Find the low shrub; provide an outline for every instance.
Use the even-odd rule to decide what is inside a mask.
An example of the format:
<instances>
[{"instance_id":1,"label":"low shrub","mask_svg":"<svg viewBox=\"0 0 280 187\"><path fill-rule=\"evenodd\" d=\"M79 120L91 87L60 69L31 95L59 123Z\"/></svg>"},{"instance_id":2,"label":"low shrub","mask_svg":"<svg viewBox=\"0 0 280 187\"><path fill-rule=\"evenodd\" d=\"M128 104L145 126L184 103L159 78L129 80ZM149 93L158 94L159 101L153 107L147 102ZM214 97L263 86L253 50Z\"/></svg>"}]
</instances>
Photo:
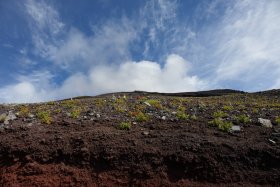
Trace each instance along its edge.
<instances>
[{"instance_id":1,"label":"low shrub","mask_svg":"<svg viewBox=\"0 0 280 187\"><path fill-rule=\"evenodd\" d=\"M228 114L222 111L216 111L215 113L214 111L213 117L216 118L221 118L229 116L228 115Z\"/></svg>"},{"instance_id":2,"label":"low shrub","mask_svg":"<svg viewBox=\"0 0 280 187\"><path fill-rule=\"evenodd\" d=\"M233 124L230 122L223 121L221 118L216 118L213 120L208 122L209 125L211 126L218 127L218 129L224 132L229 132L231 129Z\"/></svg>"},{"instance_id":3,"label":"low shrub","mask_svg":"<svg viewBox=\"0 0 280 187\"><path fill-rule=\"evenodd\" d=\"M70 116L71 117L75 119L76 119L80 116L81 110L80 108L75 108L71 111Z\"/></svg>"},{"instance_id":4,"label":"low shrub","mask_svg":"<svg viewBox=\"0 0 280 187\"><path fill-rule=\"evenodd\" d=\"M149 119L148 116L141 112L140 112L134 117L136 117L136 121L139 122L149 121L147 120Z\"/></svg>"},{"instance_id":5,"label":"low shrub","mask_svg":"<svg viewBox=\"0 0 280 187\"><path fill-rule=\"evenodd\" d=\"M180 111L179 110L176 114L177 118L181 120L184 120L189 119L189 115L184 112Z\"/></svg>"},{"instance_id":6,"label":"low shrub","mask_svg":"<svg viewBox=\"0 0 280 187\"><path fill-rule=\"evenodd\" d=\"M230 132L230 131L232 127L234 125L230 122L223 121L223 123L219 125L218 124L218 129L224 132Z\"/></svg>"},{"instance_id":7,"label":"low shrub","mask_svg":"<svg viewBox=\"0 0 280 187\"><path fill-rule=\"evenodd\" d=\"M219 125L223 123L223 121L219 118L215 118L207 123L209 124L209 125L214 127L218 127Z\"/></svg>"},{"instance_id":8,"label":"low shrub","mask_svg":"<svg viewBox=\"0 0 280 187\"><path fill-rule=\"evenodd\" d=\"M20 105L19 111L19 115L25 117L26 117L30 114L30 110L28 106L26 106L22 105L21 107Z\"/></svg>"},{"instance_id":9,"label":"low shrub","mask_svg":"<svg viewBox=\"0 0 280 187\"><path fill-rule=\"evenodd\" d=\"M0 123L3 123L6 119L7 118L6 114L2 114L1 116L0 114Z\"/></svg>"},{"instance_id":10,"label":"low shrub","mask_svg":"<svg viewBox=\"0 0 280 187\"><path fill-rule=\"evenodd\" d=\"M223 105L223 109L229 111L233 110L234 109L233 106L229 105L225 105L224 107Z\"/></svg>"},{"instance_id":11,"label":"low shrub","mask_svg":"<svg viewBox=\"0 0 280 187\"><path fill-rule=\"evenodd\" d=\"M280 116L279 116L275 118L275 121L277 125L280 125Z\"/></svg>"},{"instance_id":12,"label":"low shrub","mask_svg":"<svg viewBox=\"0 0 280 187\"><path fill-rule=\"evenodd\" d=\"M152 106L159 109L162 108L161 101L159 100L153 99L149 99L151 100L146 100L146 102L150 104Z\"/></svg>"},{"instance_id":13,"label":"low shrub","mask_svg":"<svg viewBox=\"0 0 280 187\"><path fill-rule=\"evenodd\" d=\"M190 119L195 121L199 118L195 115L192 115L191 114Z\"/></svg>"},{"instance_id":14,"label":"low shrub","mask_svg":"<svg viewBox=\"0 0 280 187\"><path fill-rule=\"evenodd\" d=\"M251 120L249 117L244 114L237 116L236 118L238 122L244 124L248 124Z\"/></svg>"},{"instance_id":15,"label":"low shrub","mask_svg":"<svg viewBox=\"0 0 280 187\"><path fill-rule=\"evenodd\" d=\"M118 125L118 129L123 130L130 130L131 126L131 123L129 122L123 122Z\"/></svg>"},{"instance_id":16,"label":"low shrub","mask_svg":"<svg viewBox=\"0 0 280 187\"><path fill-rule=\"evenodd\" d=\"M50 112L46 111L39 111L38 113L37 111L37 116L41 121L43 123L47 124L51 124L52 120L51 115L50 117Z\"/></svg>"}]
</instances>

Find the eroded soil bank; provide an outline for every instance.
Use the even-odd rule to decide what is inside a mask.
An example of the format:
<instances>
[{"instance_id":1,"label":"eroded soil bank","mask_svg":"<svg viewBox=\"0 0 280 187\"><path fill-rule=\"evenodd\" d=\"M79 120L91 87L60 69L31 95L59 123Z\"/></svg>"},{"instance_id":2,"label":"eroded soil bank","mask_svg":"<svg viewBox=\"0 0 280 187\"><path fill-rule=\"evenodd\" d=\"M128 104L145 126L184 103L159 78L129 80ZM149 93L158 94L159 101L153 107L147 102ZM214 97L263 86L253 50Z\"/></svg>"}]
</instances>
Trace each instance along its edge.
<instances>
[{"instance_id":1,"label":"eroded soil bank","mask_svg":"<svg viewBox=\"0 0 280 187\"><path fill-rule=\"evenodd\" d=\"M156 96L144 98L144 100L151 99L160 101L160 105L147 105L143 101L143 96L133 95L115 103L115 98L108 96L100 99L106 103L89 98L83 99L74 104L70 102L65 104L59 102L28 105L29 114L24 116L21 106L11 105L1 107L1 113L8 111L21 112L16 118L5 125L1 125L0 138L0 186L144 186L280 186L280 127L274 120L279 114L278 100L261 96L261 103L253 104L248 95L246 100L239 95L234 96L203 98L186 98L178 101L173 98ZM209 126L209 121L213 120L213 112L221 110L228 114L223 120L227 120L241 127L240 131L234 131L225 132L215 127ZM51 124L45 124L37 117L38 108L51 111ZM192 116L194 111L197 118L181 118L175 115L178 110L179 105L185 107L184 112ZM247 125L234 120L233 115L237 116L244 113L251 118ZM269 128L260 125L257 121L258 117L271 119L273 127ZM70 104L81 107L81 113L75 118L67 113L73 108ZM149 119L137 121L133 113L139 110L148 115ZM131 126L130 130L122 130L117 127L123 121L131 121ZM123 111L117 106L125 106ZM234 106L230 109L223 106ZM251 112L257 108L259 112ZM238 103L241 99L245 103Z\"/></svg>"}]
</instances>

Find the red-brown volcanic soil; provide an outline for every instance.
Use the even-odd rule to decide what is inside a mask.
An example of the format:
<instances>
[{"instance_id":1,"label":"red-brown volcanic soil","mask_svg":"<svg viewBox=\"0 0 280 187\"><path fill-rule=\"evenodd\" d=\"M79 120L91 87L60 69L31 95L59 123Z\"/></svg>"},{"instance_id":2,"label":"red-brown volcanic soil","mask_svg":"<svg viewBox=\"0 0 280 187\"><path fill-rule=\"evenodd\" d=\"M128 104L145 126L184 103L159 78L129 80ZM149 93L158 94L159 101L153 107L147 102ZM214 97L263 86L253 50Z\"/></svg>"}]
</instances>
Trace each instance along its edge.
<instances>
[{"instance_id":1,"label":"red-brown volcanic soil","mask_svg":"<svg viewBox=\"0 0 280 187\"><path fill-rule=\"evenodd\" d=\"M139 101L138 92L124 102L137 104L135 105L126 104L129 111L137 105L144 106L143 110L151 116L149 120L132 125L131 130L121 130L116 127L122 121L134 121L134 118L129 116L128 111L115 111L109 96L97 99L106 99L105 104L90 103L95 99L91 98L79 99L78 105L84 107L78 119L74 119L65 114L67 107L62 107L61 102L36 104L28 105L30 112L35 114L36 108L43 106L53 111L59 107L63 110L51 115L53 119L51 124L43 124L36 118L31 120L20 115L8 125L2 125L0 132L0 186L14 187L19 186L47 186L51 187L60 186L280 186L280 126L274 122L274 118L280 114L279 100L264 96L260 96L262 104L250 105L255 96L249 96L244 103L238 103L243 94L234 96L225 96L201 98L187 98L186 102L180 101L186 108L186 113L191 113L196 107L198 120L181 120L171 115L172 109L176 110L176 107L168 106L171 101L176 105L177 100L168 96L151 96L162 101L162 107L156 108L147 106ZM231 116L241 113L247 113L252 120L249 125L241 125L241 132L224 132L214 127L209 127L208 121L212 119L212 112L222 108L228 101L237 101L233 105L235 109L228 111L229 115L228 120L232 120ZM271 119L273 123L273 128L266 128L257 123L257 117ZM15 113L20 110L18 105L8 105L0 107L0 114L8 110L14 110ZM100 118L90 118L88 114L91 110L100 114ZM170 111L165 113L166 119L160 119L162 110L169 107ZM260 109L258 113L251 113L252 107ZM236 106L245 104L245 108L240 109ZM201 108L201 101L205 106Z\"/></svg>"}]
</instances>

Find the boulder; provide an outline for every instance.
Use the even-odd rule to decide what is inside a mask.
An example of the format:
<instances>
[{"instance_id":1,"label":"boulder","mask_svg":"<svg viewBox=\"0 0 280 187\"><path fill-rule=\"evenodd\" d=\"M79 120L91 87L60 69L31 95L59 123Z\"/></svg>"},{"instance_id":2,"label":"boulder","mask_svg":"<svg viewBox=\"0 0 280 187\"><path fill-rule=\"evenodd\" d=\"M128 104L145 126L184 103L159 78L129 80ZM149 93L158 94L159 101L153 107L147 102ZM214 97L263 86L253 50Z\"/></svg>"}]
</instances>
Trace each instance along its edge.
<instances>
[{"instance_id":1,"label":"boulder","mask_svg":"<svg viewBox=\"0 0 280 187\"><path fill-rule=\"evenodd\" d=\"M268 119L258 118L258 121L263 127L272 128L272 124L270 120Z\"/></svg>"}]
</instances>

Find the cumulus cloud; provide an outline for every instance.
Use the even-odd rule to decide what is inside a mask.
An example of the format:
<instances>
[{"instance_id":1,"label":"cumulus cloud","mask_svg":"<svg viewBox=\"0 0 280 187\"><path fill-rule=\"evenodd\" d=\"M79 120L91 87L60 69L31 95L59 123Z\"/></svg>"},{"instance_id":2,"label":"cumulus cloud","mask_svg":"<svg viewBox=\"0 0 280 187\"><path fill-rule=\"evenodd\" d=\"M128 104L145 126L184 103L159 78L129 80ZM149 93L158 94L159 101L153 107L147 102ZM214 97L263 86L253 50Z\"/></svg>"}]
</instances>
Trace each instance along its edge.
<instances>
[{"instance_id":1,"label":"cumulus cloud","mask_svg":"<svg viewBox=\"0 0 280 187\"><path fill-rule=\"evenodd\" d=\"M38 92L32 83L28 82L21 82L14 85L10 85L0 89L0 98L1 98L0 102L7 103L13 103L36 102L41 101L45 99L43 94L41 98L40 92Z\"/></svg>"},{"instance_id":2,"label":"cumulus cloud","mask_svg":"<svg viewBox=\"0 0 280 187\"><path fill-rule=\"evenodd\" d=\"M165 92L182 92L186 90L195 91L205 86L207 84L195 76L188 75L188 71L191 67L190 63L177 54L172 54L167 57L166 61L162 67L157 62L145 61L134 62L130 61L114 66L96 66L87 74L77 73L66 79L61 86L53 85L50 84L53 77L49 72L38 72L34 75L29 77L23 76L19 78L19 83L0 89L0 93L1 102L29 102L44 101L54 99L61 99L67 97L71 97L85 95L94 95L107 92L122 91L130 91L139 90ZM6 94L10 92L13 94Z\"/></svg>"},{"instance_id":3,"label":"cumulus cloud","mask_svg":"<svg viewBox=\"0 0 280 187\"><path fill-rule=\"evenodd\" d=\"M120 65L121 66L113 67L103 66L94 68L90 75L91 80L94 86L103 92L124 90L126 91L141 90L149 91L170 92L181 92L187 90L197 90L202 87L203 81L199 80L196 76L190 76L187 74L190 64L180 56L173 54L169 55L165 63L161 69L160 65L156 62L145 61L135 62L127 62Z\"/></svg>"}]
</instances>

